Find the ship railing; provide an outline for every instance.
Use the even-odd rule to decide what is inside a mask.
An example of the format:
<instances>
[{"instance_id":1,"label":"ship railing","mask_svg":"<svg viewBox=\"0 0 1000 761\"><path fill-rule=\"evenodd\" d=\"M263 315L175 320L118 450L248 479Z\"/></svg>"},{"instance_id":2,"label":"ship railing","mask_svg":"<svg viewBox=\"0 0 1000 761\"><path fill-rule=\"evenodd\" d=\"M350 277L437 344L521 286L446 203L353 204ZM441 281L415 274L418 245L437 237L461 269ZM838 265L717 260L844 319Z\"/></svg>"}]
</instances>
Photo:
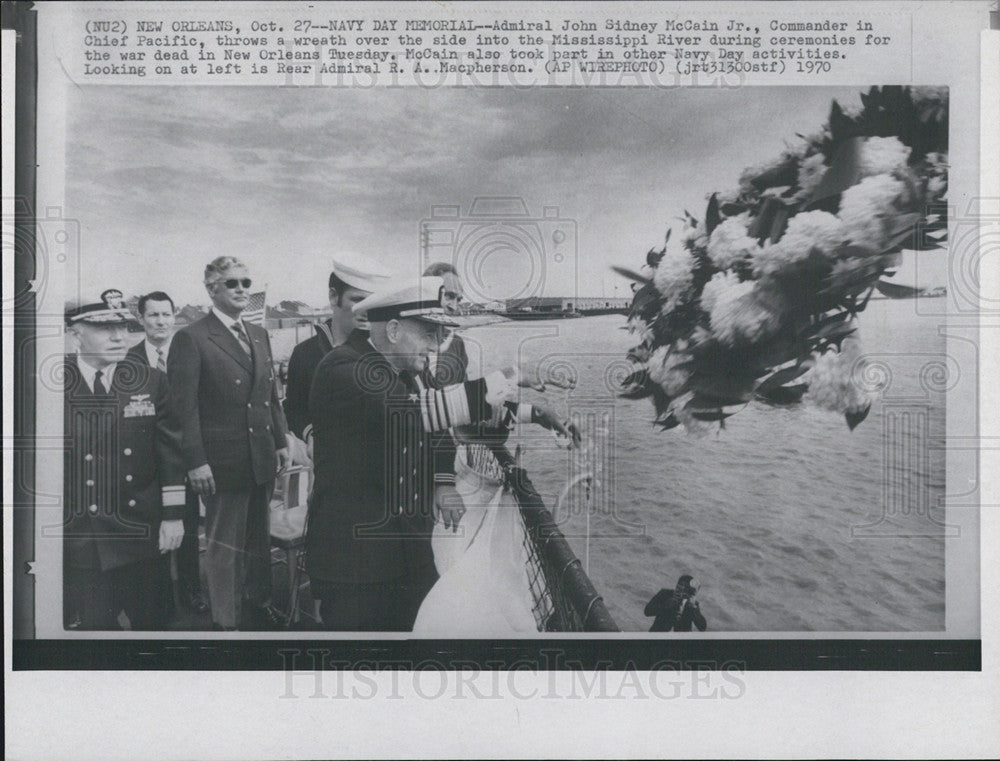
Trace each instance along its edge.
<instances>
[{"instance_id":1,"label":"ship railing","mask_svg":"<svg viewBox=\"0 0 1000 761\"><path fill-rule=\"evenodd\" d=\"M503 473L503 481L518 501L525 528L524 537L528 578L535 604L534 613L540 631L603 632L621 631L604 604L603 598L595 589L588 575L523 468L519 466L511 452L504 445L492 444L487 450Z\"/></svg>"}]
</instances>

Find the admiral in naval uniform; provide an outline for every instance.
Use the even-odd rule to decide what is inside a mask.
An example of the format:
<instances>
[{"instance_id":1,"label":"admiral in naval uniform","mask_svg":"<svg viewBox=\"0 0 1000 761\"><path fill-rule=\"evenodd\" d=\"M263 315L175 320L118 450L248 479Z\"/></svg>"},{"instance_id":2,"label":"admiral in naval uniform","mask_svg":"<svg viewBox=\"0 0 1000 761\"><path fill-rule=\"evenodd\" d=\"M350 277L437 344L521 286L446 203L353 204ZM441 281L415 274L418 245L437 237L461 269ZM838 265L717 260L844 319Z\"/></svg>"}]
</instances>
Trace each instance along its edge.
<instances>
[{"instance_id":1,"label":"admiral in naval uniform","mask_svg":"<svg viewBox=\"0 0 1000 761\"><path fill-rule=\"evenodd\" d=\"M134 318L122 304L122 292L109 288L97 302L68 306L65 315L67 329L77 340L78 352L65 358L65 420L63 561L65 626L69 629L108 630L120 628L119 615L124 612L133 630L163 629L163 596L170 593L161 570L159 555L179 548L183 537L184 475L177 431L171 427L168 411L168 388L165 374L126 356L127 323Z\"/></svg>"},{"instance_id":2,"label":"admiral in naval uniform","mask_svg":"<svg viewBox=\"0 0 1000 761\"><path fill-rule=\"evenodd\" d=\"M442 278L427 277L385 287L356 305L354 311L367 315L371 333L355 329L346 343L333 349L318 365L309 397L314 439L315 478L307 538L307 567L314 597L320 600L323 623L327 629L349 631L410 631L420 603L437 578L430 543L435 509L445 510L434 488L434 472L453 470L454 449L433 452L430 435L458 425L491 419L494 410L512 391L518 375L513 369L438 390L424 388L418 379L430 353L439 347L443 326L457 327L459 323L441 307Z\"/></svg>"}]
</instances>

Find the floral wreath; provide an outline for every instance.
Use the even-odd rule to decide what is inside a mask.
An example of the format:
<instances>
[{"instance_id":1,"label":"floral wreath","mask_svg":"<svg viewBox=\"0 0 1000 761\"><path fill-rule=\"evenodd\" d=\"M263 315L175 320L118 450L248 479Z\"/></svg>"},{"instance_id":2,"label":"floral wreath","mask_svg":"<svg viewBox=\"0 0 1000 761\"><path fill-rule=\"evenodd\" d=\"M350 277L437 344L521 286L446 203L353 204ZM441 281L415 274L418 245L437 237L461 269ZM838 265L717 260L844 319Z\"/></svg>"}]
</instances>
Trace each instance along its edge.
<instances>
[{"instance_id":1,"label":"floral wreath","mask_svg":"<svg viewBox=\"0 0 1000 761\"><path fill-rule=\"evenodd\" d=\"M893 275L903 249L922 250L939 247L946 227L948 88L886 86L861 94L861 108L851 112L833 101L827 124L815 135L804 137L769 164L744 170L737 191L711 195L702 221L686 212L681 246L668 247L669 229L663 247L649 251L642 272L612 268L635 282L628 327L641 341L627 353L634 370L624 379L621 397L653 399L658 427L668 429L683 425L688 432L708 430L754 400L774 407L795 404L804 399L843 414L851 431L865 418L877 393L863 382L864 364L855 321L876 288L890 296L909 290L883 279Z\"/></svg>"}]
</instances>

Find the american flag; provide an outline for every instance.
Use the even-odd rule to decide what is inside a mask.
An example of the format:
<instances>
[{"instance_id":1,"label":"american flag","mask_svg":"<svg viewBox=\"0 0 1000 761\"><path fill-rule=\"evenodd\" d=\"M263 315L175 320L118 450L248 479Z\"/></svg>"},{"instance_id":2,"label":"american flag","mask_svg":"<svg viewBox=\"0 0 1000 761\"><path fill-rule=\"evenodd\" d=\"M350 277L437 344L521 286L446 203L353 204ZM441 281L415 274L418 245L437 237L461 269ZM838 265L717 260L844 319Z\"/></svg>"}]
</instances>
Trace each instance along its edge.
<instances>
[{"instance_id":1,"label":"american flag","mask_svg":"<svg viewBox=\"0 0 1000 761\"><path fill-rule=\"evenodd\" d=\"M250 294L248 305L243 311L241 316L244 321L257 325L262 326L265 312L265 303L266 291L262 291Z\"/></svg>"}]
</instances>

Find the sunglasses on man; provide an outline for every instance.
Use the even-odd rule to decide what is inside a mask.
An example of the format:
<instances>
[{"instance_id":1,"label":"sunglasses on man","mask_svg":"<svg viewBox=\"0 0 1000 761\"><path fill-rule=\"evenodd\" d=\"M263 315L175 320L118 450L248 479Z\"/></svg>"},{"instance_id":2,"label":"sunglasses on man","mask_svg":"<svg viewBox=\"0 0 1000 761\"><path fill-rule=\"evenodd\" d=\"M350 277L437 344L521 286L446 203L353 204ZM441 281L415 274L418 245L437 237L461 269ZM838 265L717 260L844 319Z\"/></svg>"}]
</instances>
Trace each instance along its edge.
<instances>
[{"instance_id":1,"label":"sunglasses on man","mask_svg":"<svg viewBox=\"0 0 1000 761\"><path fill-rule=\"evenodd\" d=\"M239 279L233 278L222 281L226 288L231 289L236 289L239 285L246 289L250 288L253 281L249 278L245 278Z\"/></svg>"}]
</instances>

